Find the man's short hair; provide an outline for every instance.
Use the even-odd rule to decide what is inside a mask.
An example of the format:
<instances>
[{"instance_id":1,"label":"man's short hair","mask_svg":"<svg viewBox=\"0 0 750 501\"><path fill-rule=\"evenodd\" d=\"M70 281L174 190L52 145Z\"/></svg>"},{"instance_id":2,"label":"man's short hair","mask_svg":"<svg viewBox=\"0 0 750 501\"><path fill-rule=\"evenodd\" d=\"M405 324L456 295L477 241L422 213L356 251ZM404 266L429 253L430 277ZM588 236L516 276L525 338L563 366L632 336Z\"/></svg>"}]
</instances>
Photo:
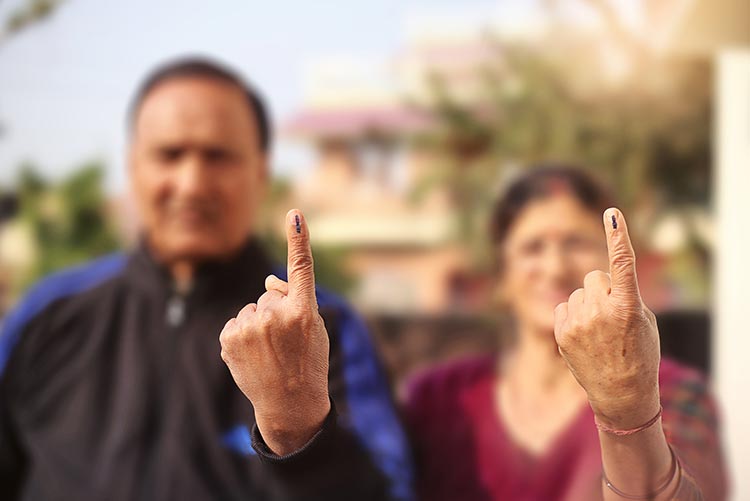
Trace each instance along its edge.
<instances>
[{"instance_id":1,"label":"man's short hair","mask_svg":"<svg viewBox=\"0 0 750 501\"><path fill-rule=\"evenodd\" d=\"M128 110L128 127L132 128L141 105L150 92L160 84L171 79L196 77L216 80L236 86L243 92L250 112L256 121L258 134L259 145L264 153L269 150L271 140L270 119L263 99L253 86L248 83L234 71L222 63L203 57L186 57L167 62L153 70L142 83L130 103Z\"/></svg>"}]
</instances>

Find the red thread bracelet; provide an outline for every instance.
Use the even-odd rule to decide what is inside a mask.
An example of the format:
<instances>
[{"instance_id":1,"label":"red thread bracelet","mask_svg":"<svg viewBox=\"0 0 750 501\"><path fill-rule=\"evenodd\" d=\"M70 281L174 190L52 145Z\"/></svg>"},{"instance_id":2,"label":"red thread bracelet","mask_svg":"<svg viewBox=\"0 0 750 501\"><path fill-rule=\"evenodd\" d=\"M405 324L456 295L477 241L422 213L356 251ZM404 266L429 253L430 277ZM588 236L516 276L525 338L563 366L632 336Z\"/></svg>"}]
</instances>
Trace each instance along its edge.
<instances>
[{"instance_id":1,"label":"red thread bracelet","mask_svg":"<svg viewBox=\"0 0 750 501\"><path fill-rule=\"evenodd\" d=\"M618 436L627 436L635 434L641 432L646 429L650 427L656 423L662 415L663 408L660 404L659 410L656 415L647 422L642 425L635 428L625 430L615 429L599 423L595 417L595 424L599 431L600 431Z\"/></svg>"}]
</instances>

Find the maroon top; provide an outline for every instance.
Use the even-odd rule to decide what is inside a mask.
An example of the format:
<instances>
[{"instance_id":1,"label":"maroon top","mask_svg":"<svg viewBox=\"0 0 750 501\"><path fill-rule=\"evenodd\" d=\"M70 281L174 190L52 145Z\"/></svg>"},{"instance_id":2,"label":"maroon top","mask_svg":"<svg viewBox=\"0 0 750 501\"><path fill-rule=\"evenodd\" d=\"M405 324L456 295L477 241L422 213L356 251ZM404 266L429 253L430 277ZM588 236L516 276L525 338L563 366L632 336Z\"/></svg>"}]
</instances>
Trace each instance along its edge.
<instances>
[{"instance_id":1,"label":"maroon top","mask_svg":"<svg viewBox=\"0 0 750 501\"><path fill-rule=\"evenodd\" d=\"M495 360L489 356L449 364L417 377L409 386L406 414L412 436L418 473L418 492L424 501L486 500L543 501L601 499L601 459L598 435L590 406L582 406L579 414L542 455L533 455L513 442L497 415L493 388L495 381ZM663 358L659 376L664 428L668 439L679 455L688 475L694 476L703 489L705 499L722 499L724 495L724 476L718 439L715 405L706 390L704 378L698 372Z\"/></svg>"}]
</instances>

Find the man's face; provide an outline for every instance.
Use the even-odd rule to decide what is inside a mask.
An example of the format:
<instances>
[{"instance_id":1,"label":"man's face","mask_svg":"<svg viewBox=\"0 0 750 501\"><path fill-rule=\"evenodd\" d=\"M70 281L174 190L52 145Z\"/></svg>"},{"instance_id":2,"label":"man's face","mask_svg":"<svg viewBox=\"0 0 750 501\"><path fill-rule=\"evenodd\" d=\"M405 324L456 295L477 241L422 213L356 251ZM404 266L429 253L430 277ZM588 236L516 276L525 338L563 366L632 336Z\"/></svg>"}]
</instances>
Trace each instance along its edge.
<instances>
[{"instance_id":1,"label":"man's face","mask_svg":"<svg viewBox=\"0 0 750 501\"><path fill-rule=\"evenodd\" d=\"M204 77L179 77L158 84L144 99L134 121L129 156L131 180L149 244L160 259L167 262L196 261L226 257L242 245L252 228L254 218L266 187L267 159L259 144L257 124L240 89L228 83Z\"/></svg>"}]
</instances>

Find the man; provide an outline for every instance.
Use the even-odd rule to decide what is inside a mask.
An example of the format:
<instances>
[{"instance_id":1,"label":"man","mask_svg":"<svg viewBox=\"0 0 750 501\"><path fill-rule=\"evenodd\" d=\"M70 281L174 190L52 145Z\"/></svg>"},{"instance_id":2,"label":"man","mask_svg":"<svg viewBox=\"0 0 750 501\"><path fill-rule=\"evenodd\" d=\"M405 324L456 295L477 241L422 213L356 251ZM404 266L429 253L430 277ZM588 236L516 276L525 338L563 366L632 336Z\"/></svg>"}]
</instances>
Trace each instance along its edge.
<instances>
[{"instance_id":1,"label":"man","mask_svg":"<svg viewBox=\"0 0 750 501\"><path fill-rule=\"evenodd\" d=\"M143 223L142 240L133 254L111 256L50 277L34 288L7 320L0 341L0 499L68 500L217 499L235 500L338 499L360 500L409 496L410 474L404 436L395 416L387 386L362 322L341 300L315 287L307 226L299 210L287 215L289 283L285 282L254 236L255 218L267 184L270 134L266 111L258 95L231 72L206 60L181 60L160 68L145 82L131 106L129 164L132 185Z\"/></svg>"}]
</instances>

